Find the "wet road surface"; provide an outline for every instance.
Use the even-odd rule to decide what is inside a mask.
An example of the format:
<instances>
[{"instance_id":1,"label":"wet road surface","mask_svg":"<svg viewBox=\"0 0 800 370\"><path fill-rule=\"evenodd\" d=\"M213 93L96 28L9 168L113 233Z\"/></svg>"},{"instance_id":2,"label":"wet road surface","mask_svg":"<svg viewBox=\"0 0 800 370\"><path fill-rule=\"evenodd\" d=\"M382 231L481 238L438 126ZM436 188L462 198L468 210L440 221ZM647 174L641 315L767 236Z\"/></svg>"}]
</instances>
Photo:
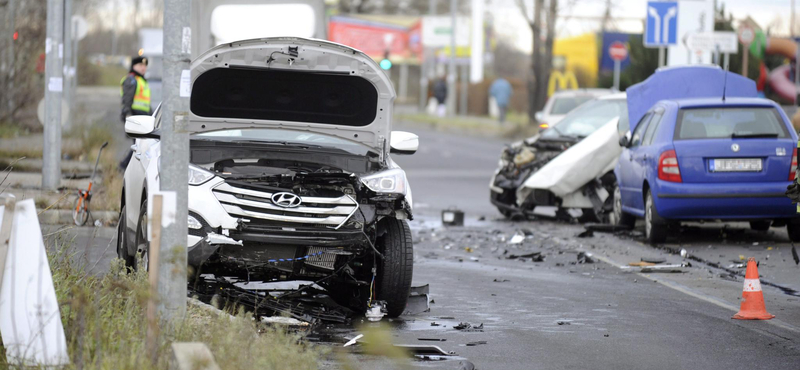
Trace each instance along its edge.
<instances>
[{"instance_id":1,"label":"wet road surface","mask_svg":"<svg viewBox=\"0 0 800 370\"><path fill-rule=\"evenodd\" d=\"M644 244L640 230L618 235L597 233L587 238L576 237L584 228L579 225L546 221L507 222L488 203L488 182L502 147L502 140L446 134L416 127L400 127L420 135L421 150L415 156L394 158L406 169L414 194L416 220L411 222L415 243L414 285L431 284L431 312L403 317L393 322L395 343L437 345L473 362L480 369L800 369L800 298L771 286L763 286L767 309L778 317L770 321L742 321L730 319L740 304L743 277L715 265L731 265L741 255L759 257L762 278L800 291L800 270L791 259L785 229L773 229L766 233L751 232L744 224L718 224L690 225L659 249ZM84 228L66 231L76 237L75 246L88 252L86 259L103 270L114 253L114 246L107 247L112 230ZM640 273L619 268L642 258L664 258L671 263L692 263L680 273ZM467 213L467 226L444 228L438 220L442 209L455 205ZM357 358L357 368L388 368L385 359L361 356ZM459 361L430 361L412 363L421 368L459 369ZM483 326L483 332L465 332L452 328L462 322ZM342 340L359 334L354 328L339 328L331 332ZM523 230L529 235L520 244L508 244L513 234ZM544 260L536 263L531 257L509 259L509 255L523 255L538 251ZM579 263L580 252L589 253L594 263ZM685 248L694 259L674 253ZM435 342L418 340L422 338L445 340Z\"/></svg>"}]
</instances>

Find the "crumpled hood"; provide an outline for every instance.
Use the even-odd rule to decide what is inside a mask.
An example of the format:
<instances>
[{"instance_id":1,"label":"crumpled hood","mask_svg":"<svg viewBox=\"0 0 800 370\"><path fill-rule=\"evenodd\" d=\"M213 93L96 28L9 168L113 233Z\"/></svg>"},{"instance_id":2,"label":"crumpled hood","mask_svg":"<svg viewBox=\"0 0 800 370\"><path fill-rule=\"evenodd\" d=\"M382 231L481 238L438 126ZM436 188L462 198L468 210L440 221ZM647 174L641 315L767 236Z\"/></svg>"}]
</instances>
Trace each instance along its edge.
<instances>
[{"instance_id":1,"label":"crumpled hood","mask_svg":"<svg viewBox=\"0 0 800 370\"><path fill-rule=\"evenodd\" d=\"M230 129L251 128L270 128L309 131L338 137L365 145L381 153L385 152L391 128L393 102L396 96L393 86L385 74L373 60L362 52L346 46L326 41L298 38L263 38L224 44L211 49L196 59L191 66L191 114L188 129L193 133Z\"/></svg>"},{"instance_id":2,"label":"crumpled hood","mask_svg":"<svg viewBox=\"0 0 800 370\"><path fill-rule=\"evenodd\" d=\"M518 202L525 199L532 189L539 189L548 190L557 196L562 197L578 190L590 181L613 169L617 162L622 149L619 145L619 135L617 129L618 118L614 118L590 135L557 156L528 178L518 190L517 195Z\"/></svg>"}]
</instances>

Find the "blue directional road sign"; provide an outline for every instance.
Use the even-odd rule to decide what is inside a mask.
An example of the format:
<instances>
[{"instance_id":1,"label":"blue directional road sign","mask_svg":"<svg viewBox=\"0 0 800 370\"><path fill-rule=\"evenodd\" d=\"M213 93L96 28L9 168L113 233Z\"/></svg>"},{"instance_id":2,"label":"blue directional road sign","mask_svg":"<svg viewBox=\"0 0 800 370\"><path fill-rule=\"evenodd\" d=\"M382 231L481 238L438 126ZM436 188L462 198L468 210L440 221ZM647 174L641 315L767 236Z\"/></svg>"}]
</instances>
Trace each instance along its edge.
<instances>
[{"instance_id":1,"label":"blue directional road sign","mask_svg":"<svg viewBox=\"0 0 800 370\"><path fill-rule=\"evenodd\" d=\"M647 47L663 47L677 44L678 5L678 1L649 1L647 4L647 9L645 30L644 45Z\"/></svg>"}]
</instances>

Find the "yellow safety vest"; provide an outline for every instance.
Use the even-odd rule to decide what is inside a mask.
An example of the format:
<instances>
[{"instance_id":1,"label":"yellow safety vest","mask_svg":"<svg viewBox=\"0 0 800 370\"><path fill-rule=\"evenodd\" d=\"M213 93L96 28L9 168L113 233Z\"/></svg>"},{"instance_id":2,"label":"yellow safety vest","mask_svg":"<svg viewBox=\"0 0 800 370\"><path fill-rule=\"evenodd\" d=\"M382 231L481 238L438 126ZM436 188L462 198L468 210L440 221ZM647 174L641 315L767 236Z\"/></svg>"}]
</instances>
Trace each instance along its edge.
<instances>
[{"instance_id":1,"label":"yellow safety vest","mask_svg":"<svg viewBox=\"0 0 800 370\"><path fill-rule=\"evenodd\" d=\"M150 112L151 99L150 96L151 95L150 91L149 86L146 80L140 76L134 75L137 83L137 87L136 91L131 108L133 110L141 111L146 112ZM123 94L122 85L127 78L126 77L121 80L120 84L121 86L120 91L121 97Z\"/></svg>"}]
</instances>

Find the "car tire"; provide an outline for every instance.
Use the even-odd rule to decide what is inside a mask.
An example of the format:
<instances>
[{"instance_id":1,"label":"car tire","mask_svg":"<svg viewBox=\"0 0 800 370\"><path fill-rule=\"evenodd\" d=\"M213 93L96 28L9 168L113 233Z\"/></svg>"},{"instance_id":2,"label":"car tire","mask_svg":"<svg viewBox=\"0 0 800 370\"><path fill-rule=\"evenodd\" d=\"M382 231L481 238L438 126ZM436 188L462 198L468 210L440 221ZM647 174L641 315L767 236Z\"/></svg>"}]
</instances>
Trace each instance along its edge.
<instances>
[{"instance_id":1,"label":"car tire","mask_svg":"<svg viewBox=\"0 0 800 370\"><path fill-rule=\"evenodd\" d=\"M615 182L613 188L614 189L612 194L613 200L613 208L611 213L609 214L608 219L610 224L624 227L630 229L632 229L635 225L636 220L634 216L624 212L622 209L621 198L621 191L619 187L618 183Z\"/></svg>"},{"instance_id":2,"label":"car tire","mask_svg":"<svg viewBox=\"0 0 800 370\"><path fill-rule=\"evenodd\" d=\"M144 200L140 208L140 214L137 223L135 236L136 256L141 256L141 267L143 267L145 272L149 270L149 256L148 252L149 248L149 242L147 239L147 200ZM134 261L134 269L137 270L140 268L138 261Z\"/></svg>"},{"instance_id":3,"label":"car tire","mask_svg":"<svg viewBox=\"0 0 800 370\"><path fill-rule=\"evenodd\" d=\"M789 237L792 242L800 242L800 219L791 219L786 223L787 230Z\"/></svg>"},{"instance_id":4,"label":"car tire","mask_svg":"<svg viewBox=\"0 0 800 370\"><path fill-rule=\"evenodd\" d=\"M118 257L123 261L126 268L133 269L135 266L135 258L128 253L128 244L127 231L125 230L127 226L126 208L124 205L120 211L120 213L117 234L117 253Z\"/></svg>"},{"instance_id":5,"label":"car tire","mask_svg":"<svg viewBox=\"0 0 800 370\"><path fill-rule=\"evenodd\" d=\"M768 220L764 221L760 221L750 221L750 227L752 230L759 231L767 231L771 227L772 221Z\"/></svg>"},{"instance_id":6,"label":"car tire","mask_svg":"<svg viewBox=\"0 0 800 370\"><path fill-rule=\"evenodd\" d=\"M651 244L663 243L666 239L667 235L667 225L664 221L658 214L653 200L652 193L648 190L645 197L645 236L648 242Z\"/></svg>"},{"instance_id":7,"label":"car tire","mask_svg":"<svg viewBox=\"0 0 800 370\"><path fill-rule=\"evenodd\" d=\"M385 232L378 240L377 247L383 255L383 259L379 257L375 283L377 300L382 300L386 302L387 315L392 318L400 316L404 312L410 292L413 270L413 246L411 232L406 221L391 218L387 218L382 221Z\"/></svg>"}]
</instances>

